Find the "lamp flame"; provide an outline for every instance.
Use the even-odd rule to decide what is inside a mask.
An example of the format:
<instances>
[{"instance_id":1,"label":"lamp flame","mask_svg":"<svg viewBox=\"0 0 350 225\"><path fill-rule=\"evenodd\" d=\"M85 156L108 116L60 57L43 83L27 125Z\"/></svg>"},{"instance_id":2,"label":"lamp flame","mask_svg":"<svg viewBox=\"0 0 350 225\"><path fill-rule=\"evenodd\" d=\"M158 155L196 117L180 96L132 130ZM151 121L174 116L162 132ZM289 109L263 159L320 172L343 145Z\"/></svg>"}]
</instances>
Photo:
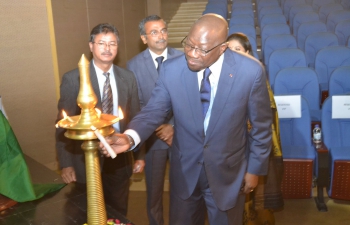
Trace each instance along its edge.
<instances>
[{"instance_id":1,"label":"lamp flame","mask_svg":"<svg viewBox=\"0 0 350 225\"><path fill-rule=\"evenodd\" d=\"M97 108L95 108L95 110L97 113L98 118L100 118L101 114L101 110L100 110Z\"/></svg>"},{"instance_id":2,"label":"lamp flame","mask_svg":"<svg viewBox=\"0 0 350 225\"><path fill-rule=\"evenodd\" d=\"M118 107L118 115L119 119L123 119L124 117L124 115L121 109L121 107Z\"/></svg>"}]
</instances>

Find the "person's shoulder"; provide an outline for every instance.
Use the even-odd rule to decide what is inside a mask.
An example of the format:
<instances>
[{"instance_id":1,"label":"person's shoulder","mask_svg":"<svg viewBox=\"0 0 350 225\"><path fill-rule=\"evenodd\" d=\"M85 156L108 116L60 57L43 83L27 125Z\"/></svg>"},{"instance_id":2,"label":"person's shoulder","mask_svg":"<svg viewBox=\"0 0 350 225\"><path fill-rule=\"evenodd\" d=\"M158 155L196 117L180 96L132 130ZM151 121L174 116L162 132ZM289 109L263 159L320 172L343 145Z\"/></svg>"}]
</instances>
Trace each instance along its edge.
<instances>
[{"instance_id":1,"label":"person's shoulder","mask_svg":"<svg viewBox=\"0 0 350 225\"><path fill-rule=\"evenodd\" d=\"M249 55L245 53L238 52L227 50L225 53L225 61L229 61L233 60L238 63L248 64L251 66L263 67L260 61L258 60L253 56Z\"/></svg>"},{"instance_id":2,"label":"person's shoulder","mask_svg":"<svg viewBox=\"0 0 350 225\"><path fill-rule=\"evenodd\" d=\"M184 52L174 48L170 47L168 47L168 54L174 57L181 55L185 54L184 53Z\"/></svg>"},{"instance_id":3,"label":"person's shoulder","mask_svg":"<svg viewBox=\"0 0 350 225\"><path fill-rule=\"evenodd\" d=\"M128 61L127 60L127 65L129 65L140 61L141 59L142 61L145 56L145 53L146 55L148 51L150 57L150 54L148 50L148 47L147 49L139 53L132 58Z\"/></svg>"}]
</instances>

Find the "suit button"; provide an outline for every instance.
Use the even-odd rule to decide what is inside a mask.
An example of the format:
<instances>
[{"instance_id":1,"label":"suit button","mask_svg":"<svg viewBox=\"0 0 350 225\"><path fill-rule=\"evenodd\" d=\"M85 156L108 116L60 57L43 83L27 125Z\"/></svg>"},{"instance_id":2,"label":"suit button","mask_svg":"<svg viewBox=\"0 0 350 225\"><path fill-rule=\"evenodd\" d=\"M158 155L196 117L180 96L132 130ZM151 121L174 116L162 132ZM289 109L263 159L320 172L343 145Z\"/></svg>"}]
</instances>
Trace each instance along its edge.
<instances>
[{"instance_id":1,"label":"suit button","mask_svg":"<svg viewBox=\"0 0 350 225\"><path fill-rule=\"evenodd\" d=\"M199 161L197 163L198 165L202 165L204 163Z\"/></svg>"},{"instance_id":2,"label":"suit button","mask_svg":"<svg viewBox=\"0 0 350 225\"><path fill-rule=\"evenodd\" d=\"M209 146L210 145L205 145L204 147L206 150Z\"/></svg>"}]
</instances>

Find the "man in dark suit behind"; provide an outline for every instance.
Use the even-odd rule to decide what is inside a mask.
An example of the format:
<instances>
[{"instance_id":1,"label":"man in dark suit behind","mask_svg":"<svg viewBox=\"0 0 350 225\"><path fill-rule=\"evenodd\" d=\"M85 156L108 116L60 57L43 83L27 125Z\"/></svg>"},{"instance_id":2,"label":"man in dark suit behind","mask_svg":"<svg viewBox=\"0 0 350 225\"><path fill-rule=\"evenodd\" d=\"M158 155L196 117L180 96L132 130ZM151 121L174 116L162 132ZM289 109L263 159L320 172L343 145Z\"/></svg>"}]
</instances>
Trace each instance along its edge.
<instances>
[{"instance_id":1,"label":"man in dark suit behind","mask_svg":"<svg viewBox=\"0 0 350 225\"><path fill-rule=\"evenodd\" d=\"M90 34L90 39L89 46L94 59L90 62L90 77L92 86L98 100L96 107L103 111L102 104L104 86L108 78L112 94L112 98L113 102L107 113L118 116L118 105L124 113L124 119L113 125L116 132L123 132L127 124L136 114L139 110L139 101L137 91L137 84L133 73L112 64L117 54L119 39L119 34L117 29L111 24L100 24L93 28ZM127 211L129 187L129 179L132 173L132 155L128 154L120 154L114 159L108 158L101 160L103 189L104 189L105 202L124 215L126 215ZM64 129L60 128L56 130L56 146L58 158L61 170L61 175L65 183L77 182L78 183L86 183L85 159L83 151L81 148L82 141L72 140L64 137ZM79 69L75 69L63 75L60 90L60 98L58 104L58 114L57 121L62 119L62 109L69 115L80 115L80 109L76 102L79 91L80 82ZM144 166L143 154L141 150L140 153L134 154L135 159L135 163L134 167L138 167L140 172L142 171Z\"/></svg>"},{"instance_id":2,"label":"man in dark suit behind","mask_svg":"<svg viewBox=\"0 0 350 225\"><path fill-rule=\"evenodd\" d=\"M199 225L192 219L202 212L199 208L203 199L207 208L209 224L231 225L242 224L245 193L252 192L257 185L259 175L266 175L268 166L268 160L271 147L271 127L272 119L266 82L266 76L261 63L254 59L232 51L224 51L228 48L226 40L228 31L227 21L219 15L213 14L205 14L193 24L189 32L182 42L184 48L185 56L167 60L162 66L157 84L148 103L134 119L129 123L128 128L123 134L115 134L108 139L116 153L127 151L147 139L162 122L167 115L167 111L172 110L174 118L174 133L172 145L170 149L170 225ZM247 123L248 119L253 127L248 134L247 130ZM102 153L108 156L108 152L102 147Z\"/></svg>"},{"instance_id":3,"label":"man in dark suit behind","mask_svg":"<svg viewBox=\"0 0 350 225\"><path fill-rule=\"evenodd\" d=\"M138 91L141 109L148 103L158 78L158 70L163 62L170 59L183 54L183 52L167 46L168 34L166 23L163 19L156 15L152 15L145 18L139 23L140 37L144 44L147 44L148 48L130 60L127 64L128 69L134 72L138 85ZM147 194L147 211L150 225L164 225L163 212L163 193L164 181L169 145L171 145L173 134L173 124L172 115L171 111L165 120L148 139L144 144L146 148L145 163L145 170ZM160 56L160 64L157 61Z\"/></svg>"}]
</instances>

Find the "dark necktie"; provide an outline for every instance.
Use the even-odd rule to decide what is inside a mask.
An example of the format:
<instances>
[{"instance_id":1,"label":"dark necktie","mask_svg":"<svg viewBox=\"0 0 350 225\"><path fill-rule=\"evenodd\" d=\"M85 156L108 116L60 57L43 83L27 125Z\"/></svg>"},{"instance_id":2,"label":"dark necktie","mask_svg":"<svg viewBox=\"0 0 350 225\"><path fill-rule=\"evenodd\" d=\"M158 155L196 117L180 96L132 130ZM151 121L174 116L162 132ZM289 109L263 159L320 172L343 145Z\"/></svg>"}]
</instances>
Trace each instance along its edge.
<instances>
[{"instance_id":1,"label":"dark necktie","mask_svg":"<svg viewBox=\"0 0 350 225\"><path fill-rule=\"evenodd\" d=\"M211 91L211 87L209 77L211 73L210 69L208 68L206 68L203 74L203 78L201 83L200 94L202 104L203 114L204 119L205 117L210 104Z\"/></svg>"},{"instance_id":2,"label":"dark necktie","mask_svg":"<svg viewBox=\"0 0 350 225\"><path fill-rule=\"evenodd\" d=\"M104 84L103 90L102 105L102 113L107 114L113 114L113 98L112 91L110 83L110 73L103 73L103 74L106 78L106 80Z\"/></svg>"},{"instance_id":3,"label":"dark necktie","mask_svg":"<svg viewBox=\"0 0 350 225\"><path fill-rule=\"evenodd\" d=\"M157 56L156 60L158 64L157 70L159 75L159 73L160 67L164 59L164 57L162 56L158 57Z\"/></svg>"}]
</instances>

